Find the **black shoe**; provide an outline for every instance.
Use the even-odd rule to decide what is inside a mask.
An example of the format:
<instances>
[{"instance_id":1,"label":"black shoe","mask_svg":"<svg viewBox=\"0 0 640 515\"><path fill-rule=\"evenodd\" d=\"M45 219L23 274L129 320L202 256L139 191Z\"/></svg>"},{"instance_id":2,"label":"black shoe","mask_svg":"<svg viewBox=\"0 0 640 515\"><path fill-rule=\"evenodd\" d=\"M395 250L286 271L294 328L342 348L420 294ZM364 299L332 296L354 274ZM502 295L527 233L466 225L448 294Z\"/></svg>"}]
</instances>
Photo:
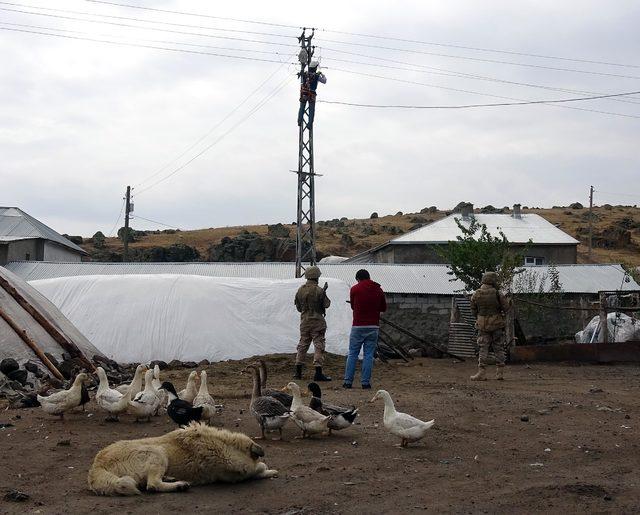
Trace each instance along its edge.
<instances>
[{"instance_id":1,"label":"black shoe","mask_svg":"<svg viewBox=\"0 0 640 515\"><path fill-rule=\"evenodd\" d=\"M372 388L370 384L363 384L362 387L363 390L371 389Z\"/></svg>"},{"instance_id":2,"label":"black shoe","mask_svg":"<svg viewBox=\"0 0 640 515\"><path fill-rule=\"evenodd\" d=\"M348 383L343 383L342 387L345 389L350 389L352 388L352 384Z\"/></svg>"},{"instance_id":3,"label":"black shoe","mask_svg":"<svg viewBox=\"0 0 640 515\"><path fill-rule=\"evenodd\" d=\"M302 379L302 371L303 365L299 364L296 364L295 367L295 372L293 378L294 379L298 379L298 380Z\"/></svg>"},{"instance_id":4,"label":"black shoe","mask_svg":"<svg viewBox=\"0 0 640 515\"><path fill-rule=\"evenodd\" d=\"M333 378L324 375L322 371L322 367L320 366L316 366L315 369L314 381L331 381L332 379Z\"/></svg>"}]
</instances>

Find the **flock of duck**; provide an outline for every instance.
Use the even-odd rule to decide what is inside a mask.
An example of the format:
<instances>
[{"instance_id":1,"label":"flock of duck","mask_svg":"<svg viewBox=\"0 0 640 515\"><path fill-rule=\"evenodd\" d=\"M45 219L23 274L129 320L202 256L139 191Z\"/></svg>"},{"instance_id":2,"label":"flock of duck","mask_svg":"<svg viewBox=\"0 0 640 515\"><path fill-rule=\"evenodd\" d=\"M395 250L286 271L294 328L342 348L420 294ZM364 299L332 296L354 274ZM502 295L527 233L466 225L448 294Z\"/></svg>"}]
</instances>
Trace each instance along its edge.
<instances>
[{"instance_id":1,"label":"flock of duck","mask_svg":"<svg viewBox=\"0 0 640 515\"><path fill-rule=\"evenodd\" d=\"M142 364L137 367L131 383L111 388L103 367L96 367L99 384L95 397L96 404L107 414L107 420L118 421L121 414L131 413L137 421L157 416L163 408L169 417L178 425L185 426L194 421L211 421L221 408L209 394L206 370L200 373L200 387L197 386L197 371L191 371L185 388L178 393L171 382L160 380L160 370L157 364L151 370ZM252 374L253 386L249 410L261 429L260 438L266 438L265 432L277 431L281 440L283 427L291 420L302 430L301 438L342 430L351 426L358 415L358 407L326 403L322 398L322 391L317 383L310 383L307 388L311 398L308 405L302 401L303 393L297 383L291 381L282 389L267 389L267 367L263 360L247 366L244 371ZM401 448L421 439L434 424L434 420L426 422L407 414L396 411L391 395L386 390L378 390L370 402L381 399L384 403L383 425L388 431L401 439ZM37 396L43 410L49 414L64 417L64 413L89 401L84 385L89 381L89 375L83 372L77 375L70 388L45 397Z\"/></svg>"}]
</instances>

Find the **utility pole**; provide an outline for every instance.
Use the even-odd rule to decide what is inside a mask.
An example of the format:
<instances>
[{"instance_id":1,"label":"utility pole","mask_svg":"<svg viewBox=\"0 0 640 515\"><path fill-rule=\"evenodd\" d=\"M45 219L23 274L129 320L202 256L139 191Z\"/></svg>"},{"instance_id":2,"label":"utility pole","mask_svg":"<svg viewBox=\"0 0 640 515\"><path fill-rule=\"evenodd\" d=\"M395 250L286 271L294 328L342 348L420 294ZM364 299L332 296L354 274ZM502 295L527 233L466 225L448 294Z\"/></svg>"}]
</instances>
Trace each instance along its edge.
<instances>
[{"instance_id":1,"label":"utility pole","mask_svg":"<svg viewBox=\"0 0 640 515\"><path fill-rule=\"evenodd\" d=\"M303 94L307 95L305 105L300 107L303 109L302 118L299 122L299 145L297 179L296 264L296 277L301 277L304 272L305 264L316 265L315 206L313 136L313 113L310 109L315 110L315 93L305 93L307 73L315 48L312 44L315 29L311 29L311 34L307 36L305 27L299 39L301 49L299 54L301 89L301 103L303 98Z\"/></svg>"},{"instance_id":2,"label":"utility pole","mask_svg":"<svg viewBox=\"0 0 640 515\"><path fill-rule=\"evenodd\" d=\"M126 262L128 261L128 250L129 230L130 212L132 211L132 207L130 195L131 191L131 187L127 186L126 190L125 203L125 222L123 240L124 246L123 257L123 261Z\"/></svg>"},{"instance_id":3,"label":"utility pole","mask_svg":"<svg viewBox=\"0 0 640 515\"><path fill-rule=\"evenodd\" d=\"M593 199L594 187L590 185L589 206L589 225L588 256L589 260L591 259L592 249L592 245L593 223Z\"/></svg>"}]
</instances>

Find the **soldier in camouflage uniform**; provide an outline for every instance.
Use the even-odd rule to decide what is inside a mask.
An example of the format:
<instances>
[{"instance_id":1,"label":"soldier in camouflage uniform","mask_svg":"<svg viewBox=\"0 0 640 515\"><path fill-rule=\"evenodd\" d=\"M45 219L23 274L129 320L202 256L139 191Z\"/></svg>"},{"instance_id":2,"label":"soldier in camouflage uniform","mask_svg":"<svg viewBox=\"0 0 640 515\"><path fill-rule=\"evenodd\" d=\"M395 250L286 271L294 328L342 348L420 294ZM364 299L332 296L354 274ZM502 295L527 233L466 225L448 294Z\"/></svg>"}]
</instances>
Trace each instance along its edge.
<instances>
[{"instance_id":1,"label":"soldier in camouflage uniform","mask_svg":"<svg viewBox=\"0 0 640 515\"><path fill-rule=\"evenodd\" d=\"M471 300L471 310L476 320L476 326L478 333L479 359L478 372L469 378L475 381L486 380L485 369L490 348L492 348L496 359L497 368L496 379L503 380L503 372L505 364L505 316L509 309L509 300L498 290L498 275L494 272L487 272L483 274L481 287L473 293Z\"/></svg>"},{"instance_id":2,"label":"soldier in camouflage uniform","mask_svg":"<svg viewBox=\"0 0 640 515\"><path fill-rule=\"evenodd\" d=\"M322 370L326 327L325 314L326 310L330 305L330 301L326 294L326 283L324 288L319 287L318 282L321 273L318 267L312 265L305 272L306 283L299 288L295 297L295 306L301 314L300 331L300 340L297 348L297 352L294 379L302 379L302 371L306 354L313 341L314 348L315 381L328 381L332 379L324 375Z\"/></svg>"}]
</instances>

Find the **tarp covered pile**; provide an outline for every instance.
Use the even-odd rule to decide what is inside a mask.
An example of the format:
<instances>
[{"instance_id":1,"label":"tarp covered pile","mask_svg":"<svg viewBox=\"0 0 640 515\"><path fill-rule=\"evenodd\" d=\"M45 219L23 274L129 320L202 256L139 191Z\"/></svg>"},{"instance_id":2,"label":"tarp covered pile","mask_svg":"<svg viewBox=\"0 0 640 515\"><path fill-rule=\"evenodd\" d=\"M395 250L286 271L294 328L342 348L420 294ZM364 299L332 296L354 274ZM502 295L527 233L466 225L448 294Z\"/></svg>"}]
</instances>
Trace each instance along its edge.
<instances>
[{"instance_id":1,"label":"tarp covered pile","mask_svg":"<svg viewBox=\"0 0 640 515\"><path fill-rule=\"evenodd\" d=\"M54 303L97 348L107 356L121 363L150 361L156 359L189 361L239 359L261 354L294 352L299 338L299 316L293 304L294 294L304 279L282 280L223 278L183 275L155 275L83 276L50 279L30 282L33 286ZM346 301L349 297L349 287L342 281L329 279L328 295L333 304L327 311L327 351L346 355L352 312Z\"/></svg>"}]
</instances>

